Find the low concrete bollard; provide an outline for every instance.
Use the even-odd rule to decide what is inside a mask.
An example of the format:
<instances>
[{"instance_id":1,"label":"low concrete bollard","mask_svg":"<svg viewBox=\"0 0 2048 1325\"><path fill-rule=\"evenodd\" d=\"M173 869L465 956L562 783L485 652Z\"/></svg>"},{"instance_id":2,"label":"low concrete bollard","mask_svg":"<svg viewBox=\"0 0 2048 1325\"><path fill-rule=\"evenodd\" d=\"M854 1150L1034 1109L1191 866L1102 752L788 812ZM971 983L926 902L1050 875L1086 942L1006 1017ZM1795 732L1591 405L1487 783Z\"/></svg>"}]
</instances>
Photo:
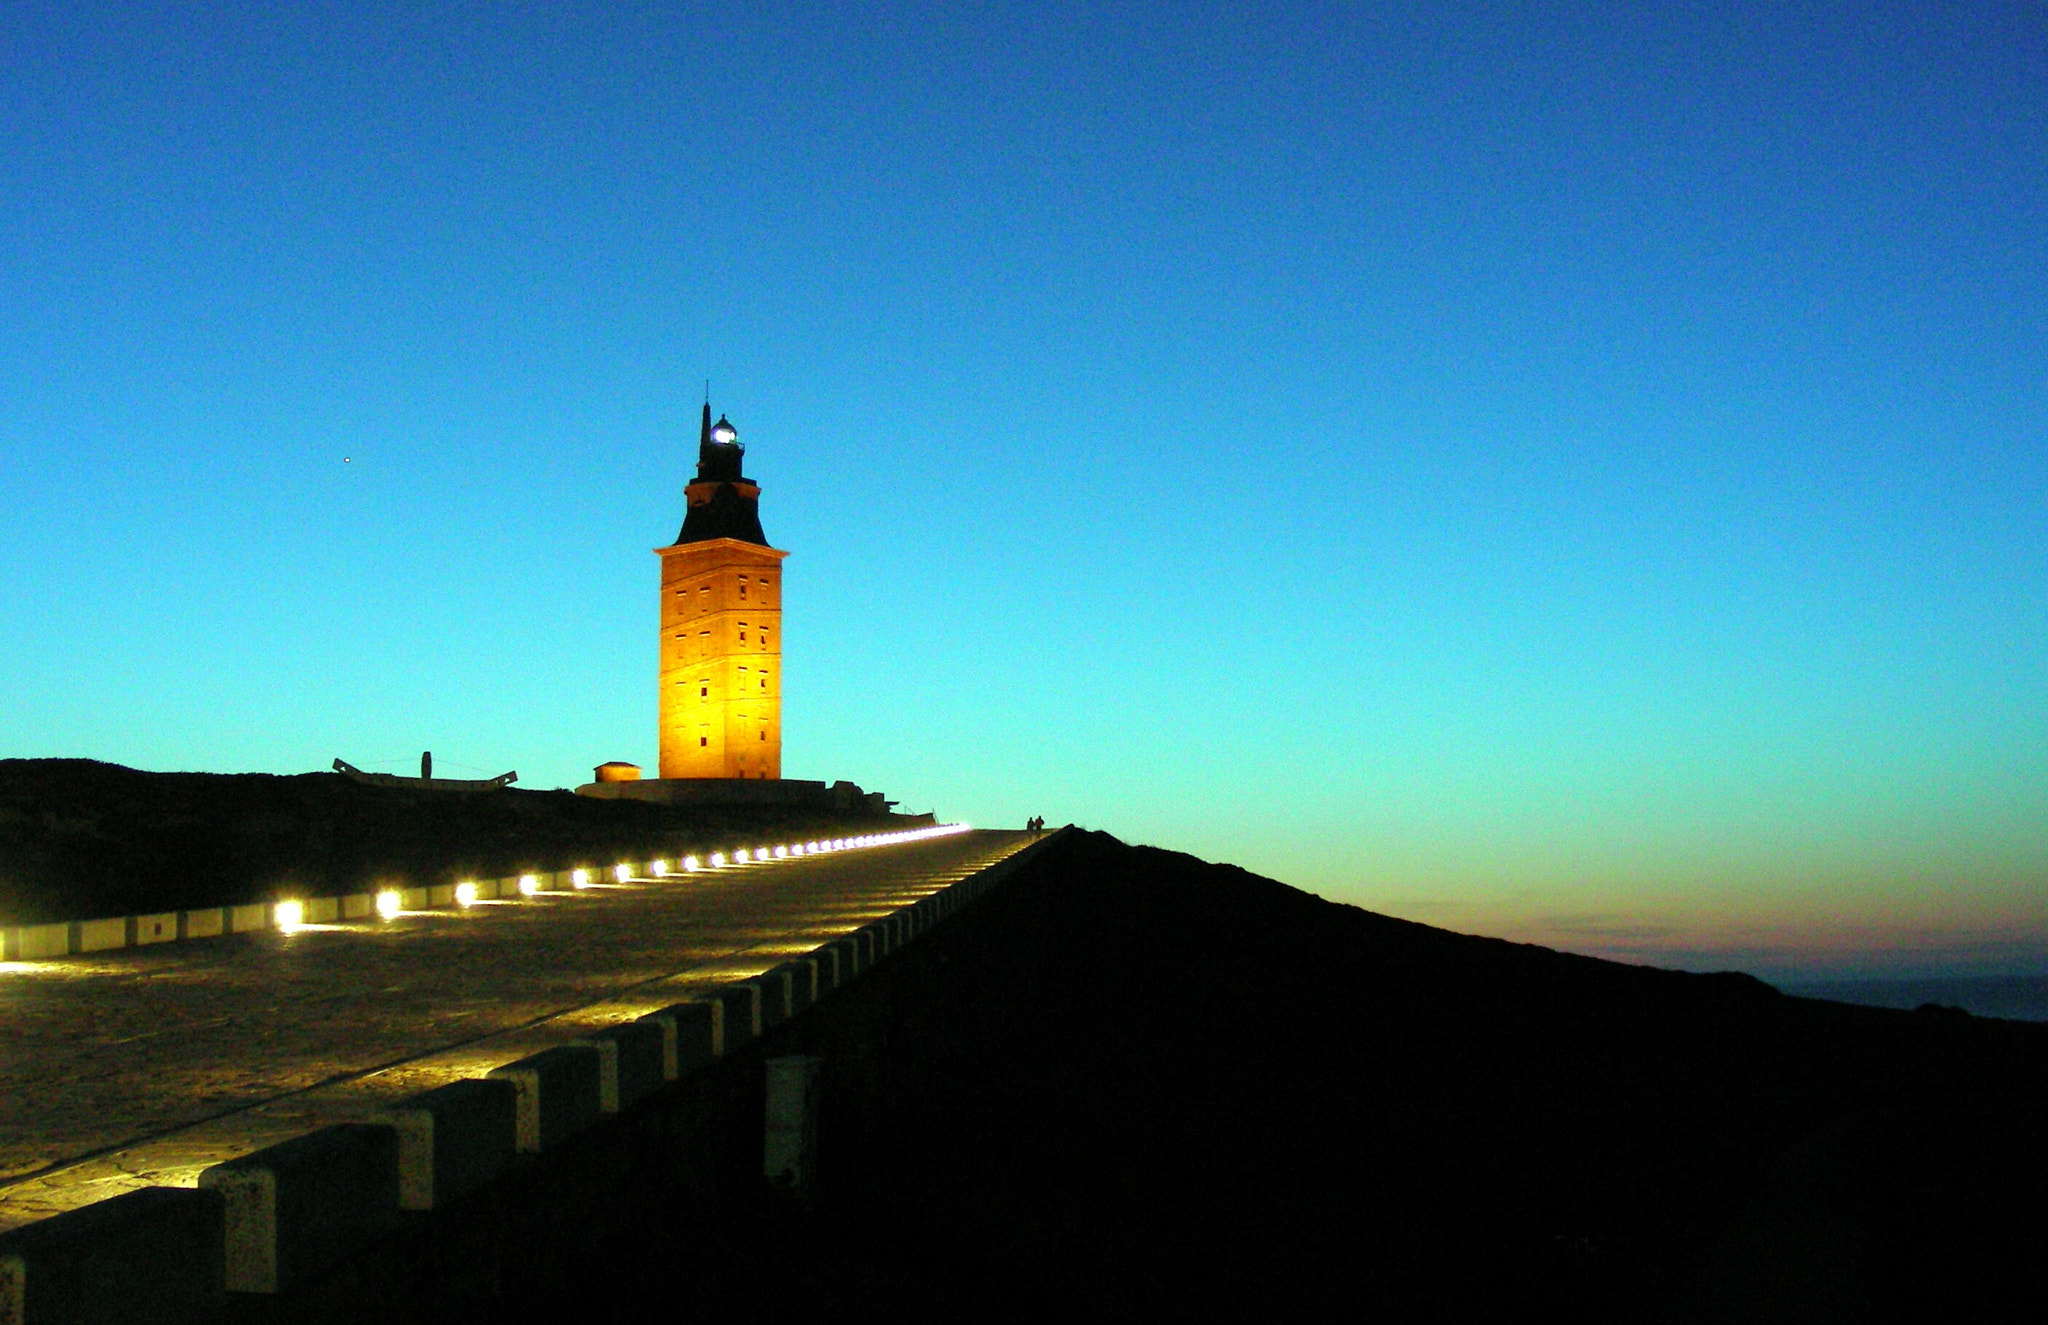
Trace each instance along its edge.
<instances>
[{"instance_id":1,"label":"low concrete bollard","mask_svg":"<svg viewBox=\"0 0 2048 1325\"><path fill-rule=\"evenodd\" d=\"M136 916L135 942L138 946L175 941L181 937L179 913L172 912Z\"/></svg>"},{"instance_id":2,"label":"low concrete bollard","mask_svg":"<svg viewBox=\"0 0 2048 1325\"><path fill-rule=\"evenodd\" d=\"M89 953L121 948L128 945L129 917L114 917L78 922L76 952Z\"/></svg>"},{"instance_id":3,"label":"low concrete bollard","mask_svg":"<svg viewBox=\"0 0 2048 1325\"><path fill-rule=\"evenodd\" d=\"M825 987L829 979L829 989L835 990L850 984L855 977L854 955L852 946L844 940L836 940L820 946L813 954L821 961L819 966L821 987Z\"/></svg>"},{"instance_id":4,"label":"low concrete bollard","mask_svg":"<svg viewBox=\"0 0 2048 1325\"><path fill-rule=\"evenodd\" d=\"M372 918L376 913L375 895L366 893L345 895L340 900L341 917L345 920L358 920Z\"/></svg>"},{"instance_id":5,"label":"low concrete bollard","mask_svg":"<svg viewBox=\"0 0 2048 1325\"><path fill-rule=\"evenodd\" d=\"M645 1015L640 1020L661 1028L664 1042L664 1075L667 1080L677 1080L710 1063L718 1055L717 1006L707 1002L690 1002L673 1005Z\"/></svg>"},{"instance_id":6,"label":"low concrete bollard","mask_svg":"<svg viewBox=\"0 0 2048 1325\"><path fill-rule=\"evenodd\" d=\"M271 906L261 902L231 906L228 911L228 932L237 933L255 932L269 927L272 923Z\"/></svg>"},{"instance_id":7,"label":"low concrete bollard","mask_svg":"<svg viewBox=\"0 0 2048 1325\"><path fill-rule=\"evenodd\" d=\"M216 937L226 932L226 908L208 908L184 913L184 936L189 939Z\"/></svg>"},{"instance_id":8,"label":"low concrete bollard","mask_svg":"<svg viewBox=\"0 0 2048 1325\"><path fill-rule=\"evenodd\" d=\"M302 918L305 923L314 924L332 923L340 919L340 897L316 897L305 899L302 905Z\"/></svg>"},{"instance_id":9,"label":"low concrete bollard","mask_svg":"<svg viewBox=\"0 0 2048 1325\"><path fill-rule=\"evenodd\" d=\"M774 969L783 972L787 981L787 1004L789 1015L793 1017L814 1005L818 998L816 964L807 957L787 961Z\"/></svg>"},{"instance_id":10,"label":"low concrete bollard","mask_svg":"<svg viewBox=\"0 0 2048 1325\"><path fill-rule=\"evenodd\" d=\"M71 953L71 926L65 922L22 927L11 932L13 937L6 958L13 960L34 961L66 956Z\"/></svg>"},{"instance_id":11,"label":"low concrete bollard","mask_svg":"<svg viewBox=\"0 0 2048 1325\"><path fill-rule=\"evenodd\" d=\"M644 1021L632 1021L609 1026L570 1042L571 1046L585 1046L598 1050L600 1065L600 1111L615 1114L660 1089L669 1078L666 1068L669 1057L668 1034L662 1026Z\"/></svg>"},{"instance_id":12,"label":"low concrete bollard","mask_svg":"<svg viewBox=\"0 0 2048 1325\"><path fill-rule=\"evenodd\" d=\"M492 1180L510 1166L517 1148L517 1087L510 1081L469 1078L405 1098L367 1120L391 1128L397 1136L398 1204L403 1210L428 1210L444 1206Z\"/></svg>"},{"instance_id":13,"label":"low concrete bollard","mask_svg":"<svg viewBox=\"0 0 2048 1325\"><path fill-rule=\"evenodd\" d=\"M225 1285L231 1292L276 1293L343 1260L392 1229L398 1208L398 1137L391 1127L346 1123L325 1128L204 1170L199 1176L200 1189L219 1193L224 1201Z\"/></svg>"},{"instance_id":14,"label":"low concrete bollard","mask_svg":"<svg viewBox=\"0 0 2048 1325\"><path fill-rule=\"evenodd\" d=\"M841 974L843 955L837 945L828 943L813 950L807 959L814 963L817 997L821 1000L845 982Z\"/></svg>"},{"instance_id":15,"label":"low concrete bollard","mask_svg":"<svg viewBox=\"0 0 2048 1325\"><path fill-rule=\"evenodd\" d=\"M0 1234L0 1321L8 1325L115 1325L143 1320L174 1325L218 1320L223 1304L223 1201L217 1193L152 1186L123 1194Z\"/></svg>"},{"instance_id":16,"label":"low concrete bollard","mask_svg":"<svg viewBox=\"0 0 2048 1325\"><path fill-rule=\"evenodd\" d=\"M789 974L784 967L778 966L761 973L745 983L758 991L758 1025L763 1032L789 1019L791 1013L791 987Z\"/></svg>"},{"instance_id":17,"label":"low concrete bollard","mask_svg":"<svg viewBox=\"0 0 2048 1325\"><path fill-rule=\"evenodd\" d=\"M785 1056L766 1060L766 1109L763 1160L763 1174L773 1186L802 1196L808 1192L814 1171L822 1059L810 1056Z\"/></svg>"},{"instance_id":18,"label":"low concrete bollard","mask_svg":"<svg viewBox=\"0 0 2048 1325\"><path fill-rule=\"evenodd\" d=\"M492 1070L487 1078L509 1081L517 1088L517 1149L523 1153L540 1153L595 1122L601 1115L601 1068L599 1051L593 1047L561 1045Z\"/></svg>"},{"instance_id":19,"label":"low concrete bollard","mask_svg":"<svg viewBox=\"0 0 2048 1325\"><path fill-rule=\"evenodd\" d=\"M717 1053L721 1056L733 1053L740 1047L759 1037L763 1028L760 1012L760 991L749 983L725 987L712 993L707 1000L716 1007Z\"/></svg>"}]
</instances>

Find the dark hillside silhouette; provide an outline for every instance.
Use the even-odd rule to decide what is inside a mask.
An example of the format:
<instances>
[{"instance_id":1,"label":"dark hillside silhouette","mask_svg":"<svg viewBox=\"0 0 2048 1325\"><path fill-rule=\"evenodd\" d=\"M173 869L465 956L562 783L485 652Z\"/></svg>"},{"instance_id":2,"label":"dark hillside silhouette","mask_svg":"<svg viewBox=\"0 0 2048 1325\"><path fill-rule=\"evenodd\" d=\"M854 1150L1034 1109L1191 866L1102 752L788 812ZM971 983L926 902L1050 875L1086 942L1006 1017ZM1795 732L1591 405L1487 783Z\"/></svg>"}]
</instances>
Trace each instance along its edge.
<instances>
[{"instance_id":1,"label":"dark hillside silhouette","mask_svg":"<svg viewBox=\"0 0 2048 1325\"><path fill-rule=\"evenodd\" d=\"M1950 1014L1898 1012L1787 998L1751 978L1637 968L1433 929L1332 904L1241 870L1079 834L788 1033L785 1048L824 1054L828 1071L820 1204L810 1216L776 1208L739 1176L713 1214L674 1213L666 1255L695 1308L940 1319L1837 1320L1993 1319L2009 1304L2046 1301L2048 1028Z\"/></svg>"}]
</instances>

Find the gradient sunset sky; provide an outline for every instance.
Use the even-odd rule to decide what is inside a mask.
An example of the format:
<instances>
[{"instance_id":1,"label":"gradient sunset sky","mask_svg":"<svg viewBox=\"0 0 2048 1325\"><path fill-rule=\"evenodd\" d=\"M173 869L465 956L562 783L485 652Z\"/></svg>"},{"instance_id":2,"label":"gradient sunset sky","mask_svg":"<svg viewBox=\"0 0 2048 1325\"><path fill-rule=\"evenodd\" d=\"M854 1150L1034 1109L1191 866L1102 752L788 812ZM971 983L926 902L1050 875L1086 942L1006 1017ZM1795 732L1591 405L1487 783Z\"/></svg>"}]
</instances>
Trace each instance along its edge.
<instances>
[{"instance_id":1,"label":"gradient sunset sky","mask_svg":"<svg viewBox=\"0 0 2048 1325\"><path fill-rule=\"evenodd\" d=\"M676 536L704 381L739 430L786 573L785 774L863 782L918 810L1000 826L1036 813L1220 860L1391 914L1634 960L1769 974L2048 972L2048 10L2039 4L1182 5L154 4L30 0L0 18L0 756L87 756L152 769L301 772L348 760L404 772L430 747L441 770L571 787L607 758L654 763L656 546Z\"/></svg>"}]
</instances>

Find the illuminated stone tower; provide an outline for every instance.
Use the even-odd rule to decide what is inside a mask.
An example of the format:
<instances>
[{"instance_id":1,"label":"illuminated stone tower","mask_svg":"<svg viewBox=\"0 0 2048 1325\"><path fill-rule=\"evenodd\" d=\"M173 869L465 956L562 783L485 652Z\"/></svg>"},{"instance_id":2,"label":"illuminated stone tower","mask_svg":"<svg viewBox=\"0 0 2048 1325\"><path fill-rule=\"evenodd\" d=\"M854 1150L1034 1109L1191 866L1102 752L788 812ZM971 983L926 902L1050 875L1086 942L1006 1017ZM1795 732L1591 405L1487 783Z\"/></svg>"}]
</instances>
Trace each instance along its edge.
<instances>
[{"instance_id":1,"label":"illuminated stone tower","mask_svg":"<svg viewBox=\"0 0 2048 1325\"><path fill-rule=\"evenodd\" d=\"M744 448L723 416L713 425L708 400L704 408L696 479L686 486L687 515L675 544L661 548L660 750L659 775L662 779L780 779L781 561L789 553L768 547L758 515L759 487L741 473Z\"/></svg>"}]
</instances>

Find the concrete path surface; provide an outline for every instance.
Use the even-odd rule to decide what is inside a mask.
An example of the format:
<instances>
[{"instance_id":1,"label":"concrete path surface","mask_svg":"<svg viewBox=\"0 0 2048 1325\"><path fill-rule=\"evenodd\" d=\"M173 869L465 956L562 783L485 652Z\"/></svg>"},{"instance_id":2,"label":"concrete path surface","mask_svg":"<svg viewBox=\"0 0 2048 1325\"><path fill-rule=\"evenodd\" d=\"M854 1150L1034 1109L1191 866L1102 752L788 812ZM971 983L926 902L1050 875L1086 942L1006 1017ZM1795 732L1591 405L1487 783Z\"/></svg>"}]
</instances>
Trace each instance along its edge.
<instances>
[{"instance_id":1,"label":"concrete path surface","mask_svg":"<svg viewBox=\"0 0 2048 1325\"><path fill-rule=\"evenodd\" d=\"M913 842L782 860L365 922L183 942L46 962L0 964L0 1230L146 1185L192 1186L201 1168L320 1126L358 1119L394 1098L469 1075L766 969L959 880L1028 844L1028 833L977 831Z\"/></svg>"}]
</instances>

